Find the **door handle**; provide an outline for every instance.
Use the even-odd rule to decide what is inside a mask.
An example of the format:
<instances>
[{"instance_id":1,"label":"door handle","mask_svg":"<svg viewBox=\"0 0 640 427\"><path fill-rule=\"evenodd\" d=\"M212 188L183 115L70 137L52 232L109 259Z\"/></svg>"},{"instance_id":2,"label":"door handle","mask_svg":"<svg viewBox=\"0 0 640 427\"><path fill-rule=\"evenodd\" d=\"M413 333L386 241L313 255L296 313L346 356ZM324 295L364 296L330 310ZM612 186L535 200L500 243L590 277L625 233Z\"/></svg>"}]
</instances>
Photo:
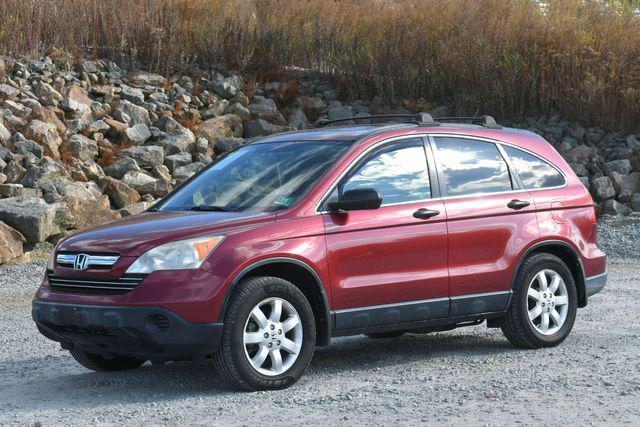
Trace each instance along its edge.
<instances>
[{"instance_id":1,"label":"door handle","mask_svg":"<svg viewBox=\"0 0 640 427\"><path fill-rule=\"evenodd\" d=\"M436 210L431 210L424 208L420 208L422 209L419 209L413 213L413 217L420 219L428 219L432 217L436 216L440 214L440 211Z\"/></svg>"},{"instance_id":2,"label":"door handle","mask_svg":"<svg viewBox=\"0 0 640 427\"><path fill-rule=\"evenodd\" d=\"M508 208L516 210L519 210L526 207L530 205L530 202L526 201L523 201L515 199L510 201L507 205Z\"/></svg>"}]
</instances>

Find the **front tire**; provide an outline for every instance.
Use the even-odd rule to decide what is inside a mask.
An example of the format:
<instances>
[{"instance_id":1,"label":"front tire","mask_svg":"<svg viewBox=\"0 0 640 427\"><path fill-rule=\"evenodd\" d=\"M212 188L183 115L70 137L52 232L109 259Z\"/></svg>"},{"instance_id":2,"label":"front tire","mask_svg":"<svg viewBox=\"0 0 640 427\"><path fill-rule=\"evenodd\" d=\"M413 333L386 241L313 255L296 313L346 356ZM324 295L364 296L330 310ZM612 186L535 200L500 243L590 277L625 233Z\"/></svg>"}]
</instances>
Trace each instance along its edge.
<instances>
[{"instance_id":1,"label":"front tire","mask_svg":"<svg viewBox=\"0 0 640 427\"><path fill-rule=\"evenodd\" d=\"M232 298L224 320L224 327L221 346L214 360L218 371L229 384L237 388L250 391L259 390L270 390L287 388L301 377L311 361L315 347L316 327L312 309L304 294L292 283L276 277L253 277L243 282Z\"/></svg>"},{"instance_id":2,"label":"front tire","mask_svg":"<svg viewBox=\"0 0 640 427\"><path fill-rule=\"evenodd\" d=\"M144 360L126 356L114 356L109 358L96 354L86 352L75 347L74 347L69 350L75 360L84 367L90 370L101 372L128 370L137 368L146 362Z\"/></svg>"},{"instance_id":3,"label":"front tire","mask_svg":"<svg viewBox=\"0 0 640 427\"><path fill-rule=\"evenodd\" d=\"M508 340L516 347L532 349L555 346L561 343L569 334L573 326L577 311L577 293L575 283L571 272L561 259L551 254L545 253L539 253L527 258L519 270L515 280L511 304L502 322L501 328Z\"/></svg>"}]
</instances>

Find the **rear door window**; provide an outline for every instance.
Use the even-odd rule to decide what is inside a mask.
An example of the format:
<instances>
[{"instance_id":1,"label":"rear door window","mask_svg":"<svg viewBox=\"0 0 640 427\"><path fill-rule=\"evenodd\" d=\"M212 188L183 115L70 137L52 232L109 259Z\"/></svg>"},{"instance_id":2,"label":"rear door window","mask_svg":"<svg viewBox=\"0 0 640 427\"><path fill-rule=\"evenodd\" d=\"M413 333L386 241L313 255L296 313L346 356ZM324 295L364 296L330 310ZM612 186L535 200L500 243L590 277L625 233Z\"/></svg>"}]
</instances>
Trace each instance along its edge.
<instances>
[{"instance_id":1,"label":"rear door window","mask_svg":"<svg viewBox=\"0 0 640 427\"><path fill-rule=\"evenodd\" d=\"M507 163L494 143L462 138L442 137L435 137L435 143L437 150L437 158L442 168L445 180L446 196L462 196L486 193L493 193L511 191L513 187Z\"/></svg>"},{"instance_id":2,"label":"rear door window","mask_svg":"<svg viewBox=\"0 0 640 427\"><path fill-rule=\"evenodd\" d=\"M507 145L503 145L504 150L511 161L512 166L515 168L525 188L529 190L556 187L561 186L565 184L565 178L558 170L547 162L534 155L519 149Z\"/></svg>"}]
</instances>

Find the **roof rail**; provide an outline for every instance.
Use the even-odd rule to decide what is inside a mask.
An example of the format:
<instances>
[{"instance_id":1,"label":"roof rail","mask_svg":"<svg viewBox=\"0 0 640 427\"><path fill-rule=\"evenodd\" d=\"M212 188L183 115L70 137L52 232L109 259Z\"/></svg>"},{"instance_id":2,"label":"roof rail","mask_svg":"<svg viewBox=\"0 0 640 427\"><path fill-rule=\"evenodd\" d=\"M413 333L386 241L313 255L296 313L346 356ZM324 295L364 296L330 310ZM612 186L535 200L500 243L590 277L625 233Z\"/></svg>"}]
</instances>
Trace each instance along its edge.
<instances>
[{"instance_id":1,"label":"roof rail","mask_svg":"<svg viewBox=\"0 0 640 427\"><path fill-rule=\"evenodd\" d=\"M315 127L322 127L331 124L350 121L378 119L399 118L404 118L409 120L404 121L409 123L438 125L428 113L418 113L416 114L385 114L379 115L357 116L330 120L326 119L321 119L316 122Z\"/></svg>"},{"instance_id":2,"label":"roof rail","mask_svg":"<svg viewBox=\"0 0 640 427\"><path fill-rule=\"evenodd\" d=\"M493 117L488 115L482 115L484 116L464 117L439 117L434 120L441 122L459 122L473 124L477 124L487 128L494 128L498 129L502 127L497 123Z\"/></svg>"},{"instance_id":3,"label":"roof rail","mask_svg":"<svg viewBox=\"0 0 640 427\"><path fill-rule=\"evenodd\" d=\"M378 119L400 118L409 119L404 121L406 123L412 123L425 126L438 126L442 122L459 122L473 124L477 124L487 128L492 128L497 129L501 128L492 116L486 115L477 117L439 117L434 119L430 114L422 112L415 114L386 114L380 115L358 116L331 120L323 119L317 121L314 127L322 127L331 124L352 121Z\"/></svg>"}]
</instances>

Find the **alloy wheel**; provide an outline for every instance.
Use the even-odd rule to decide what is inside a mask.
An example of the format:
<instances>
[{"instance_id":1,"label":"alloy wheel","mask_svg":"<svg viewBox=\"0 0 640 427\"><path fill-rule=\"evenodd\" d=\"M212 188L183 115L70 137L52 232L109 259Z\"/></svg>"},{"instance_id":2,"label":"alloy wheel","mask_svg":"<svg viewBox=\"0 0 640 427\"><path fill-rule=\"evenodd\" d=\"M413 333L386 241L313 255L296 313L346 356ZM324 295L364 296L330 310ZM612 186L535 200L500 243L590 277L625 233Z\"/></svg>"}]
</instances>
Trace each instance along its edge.
<instances>
[{"instance_id":1,"label":"alloy wheel","mask_svg":"<svg viewBox=\"0 0 640 427\"><path fill-rule=\"evenodd\" d=\"M302 348L303 332L301 319L293 305L281 298L271 297L260 302L252 309L245 323L243 338L243 343L246 357L253 368L261 374L268 376L275 376L286 372L295 362Z\"/></svg>"},{"instance_id":2,"label":"alloy wheel","mask_svg":"<svg viewBox=\"0 0 640 427\"><path fill-rule=\"evenodd\" d=\"M544 335L552 335L559 331L565 322L569 309L569 298L566 285L560 274L553 270L549 269L544 269L537 273L531 281L528 288L527 297L528 317L531 323L538 332Z\"/></svg>"}]
</instances>

